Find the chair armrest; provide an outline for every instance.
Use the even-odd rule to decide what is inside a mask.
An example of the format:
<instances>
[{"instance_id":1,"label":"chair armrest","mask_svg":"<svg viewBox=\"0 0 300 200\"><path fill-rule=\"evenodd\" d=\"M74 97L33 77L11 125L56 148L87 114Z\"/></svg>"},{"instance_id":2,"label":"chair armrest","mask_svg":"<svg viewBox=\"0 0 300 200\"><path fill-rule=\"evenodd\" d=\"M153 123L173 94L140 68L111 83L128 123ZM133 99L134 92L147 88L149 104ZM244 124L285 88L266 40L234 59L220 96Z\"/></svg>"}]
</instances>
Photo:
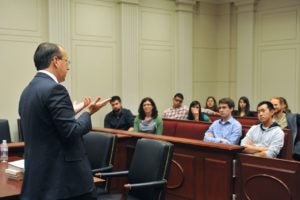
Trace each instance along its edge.
<instances>
[{"instance_id":1,"label":"chair armrest","mask_svg":"<svg viewBox=\"0 0 300 200\"><path fill-rule=\"evenodd\" d=\"M125 184L124 187L126 190L130 190L140 188L155 187L161 187L167 184L167 180L163 179L165 180L158 181L154 181L139 183L129 184Z\"/></svg>"},{"instance_id":2,"label":"chair armrest","mask_svg":"<svg viewBox=\"0 0 300 200\"><path fill-rule=\"evenodd\" d=\"M139 183L129 184L125 184L123 188L123 192L121 198L121 200L127 200L128 194L130 190L139 188L156 187L161 187L165 185L166 185L167 181L167 180L163 179L165 180L157 181L155 181Z\"/></svg>"},{"instance_id":3,"label":"chair armrest","mask_svg":"<svg viewBox=\"0 0 300 200\"><path fill-rule=\"evenodd\" d=\"M98 173L97 172L94 176L101 178L104 178L117 177L127 176L129 171L118 171L114 172L100 173L102 172Z\"/></svg>"},{"instance_id":4,"label":"chair armrest","mask_svg":"<svg viewBox=\"0 0 300 200\"><path fill-rule=\"evenodd\" d=\"M96 173L109 171L113 169L113 165L110 165L108 166L96 169L93 169L92 172L94 175Z\"/></svg>"}]
</instances>

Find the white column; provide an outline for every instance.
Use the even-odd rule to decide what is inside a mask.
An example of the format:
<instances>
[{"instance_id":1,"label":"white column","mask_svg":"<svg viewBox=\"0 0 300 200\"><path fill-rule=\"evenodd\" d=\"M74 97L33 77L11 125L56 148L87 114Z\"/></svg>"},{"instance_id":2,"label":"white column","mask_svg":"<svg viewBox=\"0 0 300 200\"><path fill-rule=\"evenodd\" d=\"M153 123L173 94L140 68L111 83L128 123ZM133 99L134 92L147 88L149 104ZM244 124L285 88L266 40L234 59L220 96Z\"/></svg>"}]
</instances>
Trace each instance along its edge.
<instances>
[{"instance_id":1,"label":"white column","mask_svg":"<svg viewBox=\"0 0 300 200\"><path fill-rule=\"evenodd\" d=\"M48 0L49 30L49 42L51 42L59 44L63 46L66 50L71 61L72 63L71 46L71 29L70 4L70 0ZM68 88L69 92L71 92L71 72L69 72L66 80L63 84ZM70 66L70 67L72 71L72 66Z\"/></svg>"},{"instance_id":2,"label":"white column","mask_svg":"<svg viewBox=\"0 0 300 200\"><path fill-rule=\"evenodd\" d=\"M192 83L193 77L192 73L193 65L193 53L192 55L193 49L193 7L195 4L195 0L176 0L177 8L177 45L178 49L177 54L177 62L176 81L175 86L176 92L182 92L185 98L185 102L190 102L192 99Z\"/></svg>"},{"instance_id":3,"label":"white column","mask_svg":"<svg viewBox=\"0 0 300 200\"><path fill-rule=\"evenodd\" d=\"M139 34L138 30L138 26L139 6L138 7L139 0L120 0L121 16L121 67L122 71L121 75L122 79L121 83L122 85L121 90L121 97L126 104L126 107L130 109L134 112L139 104L139 93L138 95L139 88L138 57L139 59L138 50ZM138 91L135 93L129 92L131 91Z\"/></svg>"},{"instance_id":4,"label":"white column","mask_svg":"<svg viewBox=\"0 0 300 200\"><path fill-rule=\"evenodd\" d=\"M254 58L254 38L255 8L255 4L256 0L236 0L235 3L238 9L237 18L237 68L236 89L237 99L241 96L247 96L250 100L254 98L253 91L254 87L253 80Z\"/></svg>"}]
</instances>

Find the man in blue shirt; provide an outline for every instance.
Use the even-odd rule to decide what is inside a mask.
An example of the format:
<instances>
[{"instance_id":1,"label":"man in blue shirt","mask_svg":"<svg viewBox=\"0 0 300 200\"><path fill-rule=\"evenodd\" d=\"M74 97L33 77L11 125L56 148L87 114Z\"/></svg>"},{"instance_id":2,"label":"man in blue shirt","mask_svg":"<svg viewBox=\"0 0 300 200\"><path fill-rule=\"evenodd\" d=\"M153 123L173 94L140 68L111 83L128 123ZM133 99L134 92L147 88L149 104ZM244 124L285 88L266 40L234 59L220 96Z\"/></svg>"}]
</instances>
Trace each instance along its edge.
<instances>
[{"instance_id":1,"label":"man in blue shirt","mask_svg":"<svg viewBox=\"0 0 300 200\"><path fill-rule=\"evenodd\" d=\"M232 99L228 98L223 98L219 100L219 111L221 118L221 119L214 121L205 134L204 141L215 142L213 143L234 144L239 144L240 139L242 132L242 127L240 123L235 119L232 116L232 112L234 108L234 102Z\"/></svg>"}]
</instances>

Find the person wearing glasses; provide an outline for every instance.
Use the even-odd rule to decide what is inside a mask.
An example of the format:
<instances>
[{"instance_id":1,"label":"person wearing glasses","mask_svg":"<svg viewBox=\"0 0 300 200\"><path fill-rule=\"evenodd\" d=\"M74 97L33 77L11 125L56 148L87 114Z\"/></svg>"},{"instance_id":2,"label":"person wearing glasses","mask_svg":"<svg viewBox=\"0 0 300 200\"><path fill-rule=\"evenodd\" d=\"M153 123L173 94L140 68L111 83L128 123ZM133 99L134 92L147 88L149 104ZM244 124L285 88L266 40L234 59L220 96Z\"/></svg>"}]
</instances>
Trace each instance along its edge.
<instances>
[{"instance_id":1,"label":"person wearing glasses","mask_svg":"<svg viewBox=\"0 0 300 200\"><path fill-rule=\"evenodd\" d=\"M75 118L76 112L79 112L82 107L74 108L67 90L61 83L65 80L67 73L70 69L68 57L67 53L62 46L52 43L41 43L37 48L34 55L34 62L38 72L22 93L19 102L19 114L22 121L22 130L26 133L24 136L25 145L24 150L25 170L20 200L52 200L56 199L79 200L96 200L97 198L91 168L86 154L84 148L82 136L90 131L92 127L91 116L109 102L110 98L100 102L100 96L93 101L86 99L83 105L89 104L81 115Z\"/></svg>"},{"instance_id":2,"label":"person wearing glasses","mask_svg":"<svg viewBox=\"0 0 300 200\"><path fill-rule=\"evenodd\" d=\"M176 93L173 98L173 106L167 109L163 112L163 118L176 119L182 120L186 120L188 116L188 107L184 105L182 105L184 98L182 93Z\"/></svg>"},{"instance_id":3,"label":"person wearing glasses","mask_svg":"<svg viewBox=\"0 0 300 200\"><path fill-rule=\"evenodd\" d=\"M207 131L206 132L204 137L204 141L227 144L239 144L240 139L242 132L242 127L240 123L235 119L232 116L232 112L234 108L234 102L232 99L228 98L223 98L219 100L219 111L221 119L214 121Z\"/></svg>"},{"instance_id":4,"label":"person wearing glasses","mask_svg":"<svg viewBox=\"0 0 300 200\"><path fill-rule=\"evenodd\" d=\"M157 134L161 135L163 131L163 123L162 118L158 116L158 111L155 103L153 99L149 97L144 97L146 98L143 98L139 106L138 112L138 116L135 117L134 124L134 131L137 132L141 132L148 133Z\"/></svg>"}]
</instances>

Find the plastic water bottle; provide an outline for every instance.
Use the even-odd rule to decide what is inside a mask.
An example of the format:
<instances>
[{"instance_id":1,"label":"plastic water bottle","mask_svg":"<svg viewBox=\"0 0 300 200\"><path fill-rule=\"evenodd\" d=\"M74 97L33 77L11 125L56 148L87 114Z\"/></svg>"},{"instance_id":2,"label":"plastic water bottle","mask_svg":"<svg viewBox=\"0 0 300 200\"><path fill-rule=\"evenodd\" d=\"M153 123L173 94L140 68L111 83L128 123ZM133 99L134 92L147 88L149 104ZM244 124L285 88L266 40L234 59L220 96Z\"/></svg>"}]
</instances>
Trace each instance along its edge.
<instances>
[{"instance_id":1,"label":"plastic water bottle","mask_svg":"<svg viewBox=\"0 0 300 200\"><path fill-rule=\"evenodd\" d=\"M3 162L7 162L8 160L8 148L7 141L5 140L3 140L1 146L1 155L0 160Z\"/></svg>"}]
</instances>

